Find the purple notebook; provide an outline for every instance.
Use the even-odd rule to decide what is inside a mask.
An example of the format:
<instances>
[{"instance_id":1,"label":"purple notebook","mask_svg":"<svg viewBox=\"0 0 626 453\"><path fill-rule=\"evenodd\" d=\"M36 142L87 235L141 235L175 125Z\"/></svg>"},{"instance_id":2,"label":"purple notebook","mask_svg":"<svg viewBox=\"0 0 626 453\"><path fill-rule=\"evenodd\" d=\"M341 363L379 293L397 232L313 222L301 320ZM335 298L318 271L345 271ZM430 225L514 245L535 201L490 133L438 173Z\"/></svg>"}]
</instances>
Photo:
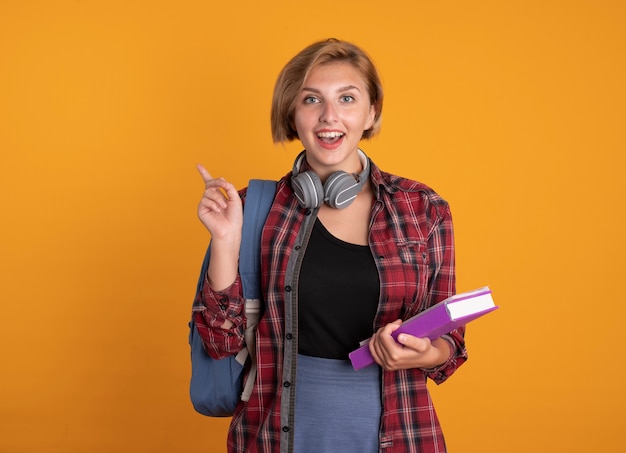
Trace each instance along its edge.
<instances>
[{"instance_id":1,"label":"purple notebook","mask_svg":"<svg viewBox=\"0 0 626 453\"><path fill-rule=\"evenodd\" d=\"M498 308L493 301L491 291L487 286L479 289L458 294L444 300L424 311L405 321L392 335L395 340L400 333L406 333L420 338L427 337L433 340L486 314ZM375 363L369 349L369 340L365 340L360 347L348 354L355 371Z\"/></svg>"}]
</instances>

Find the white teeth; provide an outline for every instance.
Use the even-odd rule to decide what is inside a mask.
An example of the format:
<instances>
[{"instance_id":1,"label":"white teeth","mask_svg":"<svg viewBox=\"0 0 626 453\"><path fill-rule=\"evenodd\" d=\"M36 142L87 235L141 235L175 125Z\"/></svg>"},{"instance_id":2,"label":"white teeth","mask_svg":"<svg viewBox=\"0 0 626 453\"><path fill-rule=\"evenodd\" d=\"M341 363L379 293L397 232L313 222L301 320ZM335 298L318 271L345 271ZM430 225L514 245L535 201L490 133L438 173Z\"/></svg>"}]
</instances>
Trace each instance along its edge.
<instances>
[{"instance_id":1,"label":"white teeth","mask_svg":"<svg viewBox=\"0 0 626 453\"><path fill-rule=\"evenodd\" d=\"M320 132L316 135L320 138L334 138L343 136L344 134L340 132L332 131L334 132Z\"/></svg>"}]
</instances>

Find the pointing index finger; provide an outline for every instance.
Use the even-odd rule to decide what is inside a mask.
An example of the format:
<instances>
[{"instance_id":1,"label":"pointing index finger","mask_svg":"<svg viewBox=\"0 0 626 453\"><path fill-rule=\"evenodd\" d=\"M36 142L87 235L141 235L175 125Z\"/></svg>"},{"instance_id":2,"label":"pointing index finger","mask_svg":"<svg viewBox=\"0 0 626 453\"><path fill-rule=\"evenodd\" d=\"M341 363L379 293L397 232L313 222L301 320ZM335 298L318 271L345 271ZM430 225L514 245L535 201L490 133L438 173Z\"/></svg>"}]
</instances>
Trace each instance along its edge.
<instances>
[{"instance_id":1,"label":"pointing index finger","mask_svg":"<svg viewBox=\"0 0 626 453\"><path fill-rule=\"evenodd\" d=\"M211 174L200 164L197 164L197 168L204 181L207 182L212 178Z\"/></svg>"}]
</instances>

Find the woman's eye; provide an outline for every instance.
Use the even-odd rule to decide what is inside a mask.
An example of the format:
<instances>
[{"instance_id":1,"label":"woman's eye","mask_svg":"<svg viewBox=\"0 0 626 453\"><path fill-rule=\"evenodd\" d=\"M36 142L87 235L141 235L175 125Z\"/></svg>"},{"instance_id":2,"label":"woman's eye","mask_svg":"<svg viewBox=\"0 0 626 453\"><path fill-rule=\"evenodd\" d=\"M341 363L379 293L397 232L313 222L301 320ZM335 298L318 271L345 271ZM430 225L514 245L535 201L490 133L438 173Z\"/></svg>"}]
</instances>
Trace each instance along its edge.
<instances>
[{"instance_id":1,"label":"woman's eye","mask_svg":"<svg viewBox=\"0 0 626 453\"><path fill-rule=\"evenodd\" d=\"M320 101L316 98L312 96L308 96L304 98L304 103L307 104L311 104L319 102Z\"/></svg>"},{"instance_id":2,"label":"woman's eye","mask_svg":"<svg viewBox=\"0 0 626 453\"><path fill-rule=\"evenodd\" d=\"M354 97L350 95L345 95L341 97L341 101L345 103L349 103L354 101Z\"/></svg>"}]
</instances>

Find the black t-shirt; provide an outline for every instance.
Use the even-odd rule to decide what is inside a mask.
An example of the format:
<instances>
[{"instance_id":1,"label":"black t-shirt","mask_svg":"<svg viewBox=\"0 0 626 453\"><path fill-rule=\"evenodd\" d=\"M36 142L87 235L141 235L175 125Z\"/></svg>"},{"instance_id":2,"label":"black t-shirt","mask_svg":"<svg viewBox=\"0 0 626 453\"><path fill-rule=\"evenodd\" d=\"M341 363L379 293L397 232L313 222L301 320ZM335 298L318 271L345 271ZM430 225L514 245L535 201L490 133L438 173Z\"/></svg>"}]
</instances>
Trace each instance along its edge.
<instances>
[{"instance_id":1,"label":"black t-shirt","mask_svg":"<svg viewBox=\"0 0 626 453\"><path fill-rule=\"evenodd\" d=\"M335 237L327 231L320 221L317 220L304 256L299 279L298 308L298 325L299 353L311 356L336 359L348 359L348 353L359 347L359 342L370 337L373 333L373 323L378 304L380 287L377 269L369 247L347 243Z\"/></svg>"}]
</instances>

